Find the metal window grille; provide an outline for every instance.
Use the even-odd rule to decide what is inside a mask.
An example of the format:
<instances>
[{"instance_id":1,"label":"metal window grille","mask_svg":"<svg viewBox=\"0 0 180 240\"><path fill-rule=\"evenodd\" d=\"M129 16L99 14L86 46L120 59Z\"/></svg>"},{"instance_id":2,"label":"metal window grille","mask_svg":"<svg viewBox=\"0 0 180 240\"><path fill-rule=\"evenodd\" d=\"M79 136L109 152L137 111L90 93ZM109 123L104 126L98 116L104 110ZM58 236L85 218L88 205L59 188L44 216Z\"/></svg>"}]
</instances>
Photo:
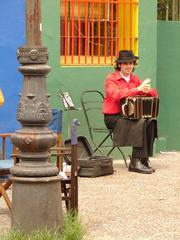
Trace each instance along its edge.
<instances>
[{"instance_id":1,"label":"metal window grille","mask_svg":"<svg viewBox=\"0 0 180 240\"><path fill-rule=\"evenodd\" d=\"M138 0L60 0L60 65L111 65L114 61L114 57L119 50L124 49L132 49L137 55L138 47Z\"/></svg>"}]
</instances>

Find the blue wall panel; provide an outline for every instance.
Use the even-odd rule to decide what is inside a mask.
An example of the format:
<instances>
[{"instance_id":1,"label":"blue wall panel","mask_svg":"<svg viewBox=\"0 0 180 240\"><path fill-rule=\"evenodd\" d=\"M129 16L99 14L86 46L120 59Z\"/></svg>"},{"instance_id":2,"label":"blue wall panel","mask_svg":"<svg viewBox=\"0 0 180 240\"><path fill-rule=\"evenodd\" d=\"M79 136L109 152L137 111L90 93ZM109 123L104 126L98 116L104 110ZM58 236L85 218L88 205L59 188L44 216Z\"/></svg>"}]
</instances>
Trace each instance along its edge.
<instances>
[{"instance_id":1,"label":"blue wall panel","mask_svg":"<svg viewBox=\"0 0 180 240\"><path fill-rule=\"evenodd\" d=\"M25 0L0 0L0 12L1 10L0 19L0 87L2 90L5 97L5 103L0 109L0 132L11 132L18 128L19 128L19 124L16 120L16 111L19 99L19 92L21 92L23 76L18 72L18 68L19 64L16 58L16 51L18 47L25 44Z\"/></svg>"}]
</instances>

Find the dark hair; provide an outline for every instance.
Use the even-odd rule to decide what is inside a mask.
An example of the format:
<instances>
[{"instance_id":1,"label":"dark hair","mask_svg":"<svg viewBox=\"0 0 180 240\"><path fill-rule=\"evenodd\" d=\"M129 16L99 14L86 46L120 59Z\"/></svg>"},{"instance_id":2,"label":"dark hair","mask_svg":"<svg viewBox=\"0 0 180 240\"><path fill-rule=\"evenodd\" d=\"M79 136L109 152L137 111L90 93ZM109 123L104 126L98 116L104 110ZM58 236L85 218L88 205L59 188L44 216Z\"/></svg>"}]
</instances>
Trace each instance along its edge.
<instances>
[{"instance_id":1,"label":"dark hair","mask_svg":"<svg viewBox=\"0 0 180 240\"><path fill-rule=\"evenodd\" d=\"M119 71L121 70L119 64L127 62L133 62L134 65L136 65L136 61L140 58L137 56L135 56L132 50L120 50L116 56L116 60L114 61L116 65L115 68L115 69ZM134 69L133 70L134 72Z\"/></svg>"},{"instance_id":2,"label":"dark hair","mask_svg":"<svg viewBox=\"0 0 180 240\"><path fill-rule=\"evenodd\" d=\"M121 69L119 65L123 63L116 62L115 66L114 67L115 70L120 71ZM137 62L135 61L133 61L134 66L136 65L137 65ZM132 73L135 69L135 67L133 67Z\"/></svg>"}]
</instances>

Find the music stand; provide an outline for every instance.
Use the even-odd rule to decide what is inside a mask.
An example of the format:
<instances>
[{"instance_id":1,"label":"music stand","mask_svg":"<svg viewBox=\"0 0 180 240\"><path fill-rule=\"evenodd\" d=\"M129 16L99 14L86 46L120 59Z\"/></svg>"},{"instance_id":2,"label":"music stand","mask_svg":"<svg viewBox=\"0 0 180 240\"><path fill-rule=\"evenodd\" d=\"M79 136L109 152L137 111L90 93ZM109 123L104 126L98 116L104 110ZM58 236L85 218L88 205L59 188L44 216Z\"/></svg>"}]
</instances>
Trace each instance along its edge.
<instances>
[{"instance_id":1,"label":"music stand","mask_svg":"<svg viewBox=\"0 0 180 240\"><path fill-rule=\"evenodd\" d=\"M68 138L70 138L70 127L71 123L70 116L70 111L74 110L77 111L81 110L81 108L76 108L73 101L71 96L69 92L60 90L60 91L58 96L63 99L64 110L67 111L68 115Z\"/></svg>"}]
</instances>

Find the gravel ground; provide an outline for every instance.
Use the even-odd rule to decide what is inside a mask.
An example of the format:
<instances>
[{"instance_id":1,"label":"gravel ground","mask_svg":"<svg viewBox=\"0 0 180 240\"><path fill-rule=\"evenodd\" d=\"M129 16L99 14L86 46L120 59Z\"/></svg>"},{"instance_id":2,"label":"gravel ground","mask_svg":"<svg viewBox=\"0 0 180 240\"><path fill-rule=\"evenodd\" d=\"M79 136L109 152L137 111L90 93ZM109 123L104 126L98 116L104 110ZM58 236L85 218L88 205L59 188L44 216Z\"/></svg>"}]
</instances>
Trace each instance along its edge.
<instances>
[{"instance_id":1,"label":"gravel ground","mask_svg":"<svg viewBox=\"0 0 180 240\"><path fill-rule=\"evenodd\" d=\"M109 176L94 178L79 178L79 214L86 225L88 232L86 238L92 240L180 240L180 153L174 152L160 154L150 160L156 172L150 175L141 174L129 172L122 161L114 161L114 174ZM0 230L10 228L10 215L8 210L4 203L3 199L0 199ZM11 190L9 190L9 195L11 194Z\"/></svg>"}]
</instances>

